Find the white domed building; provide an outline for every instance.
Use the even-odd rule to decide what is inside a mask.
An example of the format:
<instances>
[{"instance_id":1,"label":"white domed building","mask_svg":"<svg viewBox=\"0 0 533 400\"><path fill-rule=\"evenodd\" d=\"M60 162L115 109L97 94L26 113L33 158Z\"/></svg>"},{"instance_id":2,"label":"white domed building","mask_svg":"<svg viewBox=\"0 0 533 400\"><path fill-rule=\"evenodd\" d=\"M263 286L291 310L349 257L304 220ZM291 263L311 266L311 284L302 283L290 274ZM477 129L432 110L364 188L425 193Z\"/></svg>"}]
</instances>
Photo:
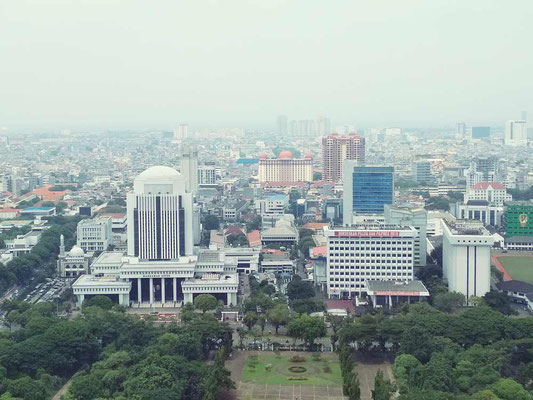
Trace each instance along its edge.
<instances>
[{"instance_id":1,"label":"white domed building","mask_svg":"<svg viewBox=\"0 0 533 400\"><path fill-rule=\"evenodd\" d=\"M192 301L196 295L206 293L212 294L226 305L236 305L238 284L237 265L233 259L226 260L224 251L194 250L195 237L199 237L200 222L198 214L194 207L193 191L187 185L187 177L172 168L164 166L154 166L144 171L135 178L132 191L127 194L127 252L103 252L91 265L91 275L81 276L73 285L73 290L80 305L86 297L97 295L106 295L117 299L120 304L138 307L175 307Z\"/></svg>"},{"instance_id":2,"label":"white domed building","mask_svg":"<svg viewBox=\"0 0 533 400\"><path fill-rule=\"evenodd\" d=\"M61 277L68 278L74 278L89 272L89 261L91 256L85 253L83 249L76 245L73 246L69 252L65 252L64 239L63 235L60 236L60 252L57 263L59 273Z\"/></svg>"}]
</instances>

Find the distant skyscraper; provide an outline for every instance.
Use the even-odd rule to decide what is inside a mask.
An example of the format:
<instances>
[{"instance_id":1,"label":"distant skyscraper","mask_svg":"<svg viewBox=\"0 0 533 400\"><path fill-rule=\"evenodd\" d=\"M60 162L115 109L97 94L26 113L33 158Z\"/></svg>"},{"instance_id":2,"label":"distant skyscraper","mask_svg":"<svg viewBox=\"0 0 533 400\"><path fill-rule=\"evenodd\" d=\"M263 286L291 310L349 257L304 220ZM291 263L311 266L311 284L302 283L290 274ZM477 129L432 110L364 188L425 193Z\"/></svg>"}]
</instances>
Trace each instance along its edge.
<instances>
[{"instance_id":1,"label":"distant skyscraper","mask_svg":"<svg viewBox=\"0 0 533 400\"><path fill-rule=\"evenodd\" d=\"M528 115L527 111L522 111L521 114L521 120L526 121L527 123L528 119Z\"/></svg>"},{"instance_id":2,"label":"distant skyscraper","mask_svg":"<svg viewBox=\"0 0 533 400\"><path fill-rule=\"evenodd\" d=\"M331 133L331 121L329 118L325 117L319 117L317 121L317 136L325 136Z\"/></svg>"},{"instance_id":3,"label":"distant skyscraper","mask_svg":"<svg viewBox=\"0 0 533 400\"><path fill-rule=\"evenodd\" d=\"M478 139L489 138L490 136L490 127L472 127L472 139Z\"/></svg>"},{"instance_id":4,"label":"distant skyscraper","mask_svg":"<svg viewBox=\"0 0 533 400\"><path fill-rule=\"evenodd\" d=\"M288 119L287 115L279 115L277 119L277 132L279 135L286 136L288 132Z\"/></svg>"},{"instance_id":5,"label":"distant skyscraper","mask_svg":"<svg viewBox=\"0 0 533 400\"><path fill-rule=\"evenodd\" d=\"M322 139L323 164L323 179L332 182L339 182L343 177L343 160L353 160L360 164L364 164L365 160L365 139L356 133L350 133L347 137L334 133L327 136Z\"/></svg>"},{"instance_id":6,"label":"distant skyscraper","mask_svg":"<svg viewBox=\"0 0 533 400\"><path fill-rule=\"evenodd\" d=\"M183 150L181 159L180 164L180 173L184 176L185 180L186 190L196 194L198 187L198 154L196 149L189 147L185 147Z\"/></svg>"},{"instance_id":7,"label":"distant skyscraper","mask_svg":"<svg viewBox=\"0 0 533 400\"><path fill-rule=\"evenodd\" d=\"M186 177L169 167L161 166L155 166L146 170L135 178L133 191L127 194L128 231L128 255L145 261L177 260L182 256L193 254L193 196L186 188Z\"/></svg>"},{"instance_id":8,"label":"distant skyscraper","mask_svg":"<svg viewBox=\"0 0 533 400\"><path fill-rule=\"evenodd\" d=\"M511 120L506 122L505 131L505 138L504 143L508 146L527 146L527 138L526 121L522 120L519 121Z\"/></svg>"},{"instance_id":9,"label":"distant skyscraper","mask_svg":"<svg viewBox=\"0 0 533 400\"><path fill-rule=\"evenodd\" d=\"M386 166L358 166L356 162L347 159L344 163L343 194L343 220L344 224L351 224L353 213L360 214L383 214L385 205L394 203L394 167Z\"/></svg>"},{"instance_id":10,"label":"distant skyscraper","mask_svg":"<svg viewBox=\"0 0 533 400\"><path fill-rule=\"evenodd\" d=\"M464 123L457 123L456 128L456 137L460 138L464 138L466 134L466 124Z\"/></svg>"},{"instance_id":11,"label":"distant skyscraper","mask_svg":"<svg viewBox=\"0 0 533 400\"><path fill-rule=\"evenodd\" d=\"M188 125L186 124L181 124L177 127L179 128L174 128L173 135L173 139L177 141L182 141L187 139L188 137Z\"/></svg>"}]
</instances>

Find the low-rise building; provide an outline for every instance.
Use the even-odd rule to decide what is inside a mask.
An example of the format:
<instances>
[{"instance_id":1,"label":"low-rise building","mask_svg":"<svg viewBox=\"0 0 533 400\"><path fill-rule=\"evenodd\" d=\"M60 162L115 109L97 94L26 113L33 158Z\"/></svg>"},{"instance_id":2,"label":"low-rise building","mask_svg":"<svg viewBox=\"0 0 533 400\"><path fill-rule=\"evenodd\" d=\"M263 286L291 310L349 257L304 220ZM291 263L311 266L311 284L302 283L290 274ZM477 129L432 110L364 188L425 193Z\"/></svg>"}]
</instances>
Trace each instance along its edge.
<instances>
[{"instance_id":1,"label":"low-rise building","mask_svg":"<svg viewBox=\"0 0 533 400\"><path fill-rule=\"evenodd\" d=\"M104 251L108 249L109 245L113 245L112 218L107 216L101 216L93 219L84 219L79 222L77 228L77 245L86 252Z\"/></svg>"},{"instance_id":2,"label":"low-rise building","mask_svg":"<svg viewBox=\"0 0 533 400\"><path fill-rule=\"evenodd\" d=\"M429 292L422 282L418 280L408 281L395 281L369 280L366 282L367 286L367 295L371 298L373 307L382 308L392 308L400 303L414 303L427 300L430 296Z\"/></svg>"},{"instance_id":3,"label":"low-rise building","mask_svg":"<svg viewBox=\"0 0 533 400\"><path fill-rule=\"evenodd\" d=\"M294 270L294 261L292 261L287 253L275 253L271 254L264 254L261 263L261 271L264 273L292 273Z\"/></svg>"},{"instance_id":4,"label":"low-rise building","mask_svg":"<svg viewBox=\"0 0 533 400\"><path fill-rule=\"evenodd\" d=\"M498 182L479 182L468 188L464 196L464 202L466 203L472 200L482 200L492 204L501 206L505 203L512 201L512 195L507 193L507 188Z\"/></svg>"},{"instance_id":5,"label":"low-rise building","mask_svg":"<svg viewBox=\"0 0 533 400\"><path fill-rule=\"evenodd\" d=\"M471 219L480 221L487 226L501 226L504 213L504 207L500 205L496 205L484 200L469 200L465 203L460 202L451 205L451 211L454 216L459 219Z\"/></svg>"}]
</instances>

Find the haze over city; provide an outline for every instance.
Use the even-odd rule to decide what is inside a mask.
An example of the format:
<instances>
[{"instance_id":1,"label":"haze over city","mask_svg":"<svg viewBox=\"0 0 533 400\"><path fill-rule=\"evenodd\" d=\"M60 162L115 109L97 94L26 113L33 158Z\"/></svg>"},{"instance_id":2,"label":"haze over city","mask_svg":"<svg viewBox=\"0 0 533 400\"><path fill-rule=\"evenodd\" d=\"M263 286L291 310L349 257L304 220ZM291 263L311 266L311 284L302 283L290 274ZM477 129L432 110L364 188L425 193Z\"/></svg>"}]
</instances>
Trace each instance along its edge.
<instances>
[{"instance_id":1,"label":"haze over city","mask_svg":"<svg viewBox=\"0 0 533 400\"><path fill-rule=\"evenodd\" d=\"M503 126L503 121L519 117L519 110L533 110L533 53L529 50L533 33L533 7L530 0L506 2L481 0L465 1L309 1L158 1L156 6L152 2L117 0L31 0L25 1L2 1L0 5L0 125L15 133L19 127L33 130L70 128L125 129L170 129L178 122L187 122L193 126L235 126L255 128L271 128L273 115L288 114L298 119L328 114L335 121L363 128L374 126L400 126L423 127L453 126L456 121Z\"/></svg>"}]
</instances>

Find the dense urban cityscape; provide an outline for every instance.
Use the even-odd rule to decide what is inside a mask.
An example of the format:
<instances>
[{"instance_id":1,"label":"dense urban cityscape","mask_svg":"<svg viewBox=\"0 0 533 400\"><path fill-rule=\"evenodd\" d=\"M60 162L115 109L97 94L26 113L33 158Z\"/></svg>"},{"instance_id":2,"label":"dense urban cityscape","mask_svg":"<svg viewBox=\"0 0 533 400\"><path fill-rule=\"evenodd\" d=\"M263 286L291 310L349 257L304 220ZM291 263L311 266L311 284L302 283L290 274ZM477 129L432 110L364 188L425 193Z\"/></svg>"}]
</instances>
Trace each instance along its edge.
<instances>
[{"instance_id":1,"label":"dense urban cityscape","mask_svg":"<svg viewBox=\"0 0 533 400\"><path fill-rule=\"evenodd\" d=\"M533 4L520 0L513 5L489 0L419 2L415 0L323 3L297 0L166 1L150 3L137 0L7 0L0 5L0 187L0 400L533 400L533 122L530 37L532 33Z\"/></svg>"}]
</instances>

